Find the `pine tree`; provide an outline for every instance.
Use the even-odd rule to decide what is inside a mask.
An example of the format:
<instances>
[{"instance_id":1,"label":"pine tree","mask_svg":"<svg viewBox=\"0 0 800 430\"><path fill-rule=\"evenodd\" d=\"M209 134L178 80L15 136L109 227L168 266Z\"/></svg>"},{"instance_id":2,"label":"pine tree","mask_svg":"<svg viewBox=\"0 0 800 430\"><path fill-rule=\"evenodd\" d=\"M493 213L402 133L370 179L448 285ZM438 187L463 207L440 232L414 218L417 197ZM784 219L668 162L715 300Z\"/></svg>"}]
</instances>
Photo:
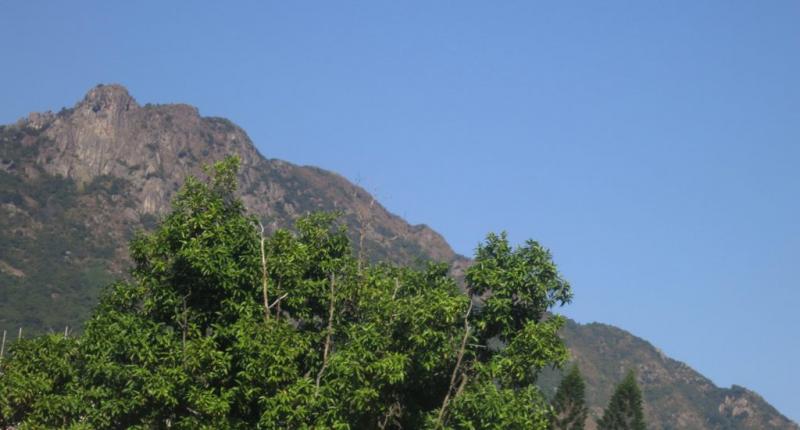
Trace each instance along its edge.
<instances>
[{"instance_id":1,"label":"pine tree","mask_svg":"<svg viewBox=\"0 0 800 430\"><path fill-rule=\"evenodd\" d=\"M588 412L585 402L585 384L577 365L573 365L570 370L562 380L551 403L554 409L554 415L552 419L551 426L552 430L583 430Z\"/></svg>"},{"instance_id":2,"label":"pine tree","mask_svg":"<svg viewBox=\"0 0 800 430\"><path fill-rule=\"evenodd\" d=\"M606 409L602 418L598 423L599 430L642 430L646 429L642 407L642 395L637 383L634 372L630 371L623 380L616 388Z\"/></svg>"}]
</instances>

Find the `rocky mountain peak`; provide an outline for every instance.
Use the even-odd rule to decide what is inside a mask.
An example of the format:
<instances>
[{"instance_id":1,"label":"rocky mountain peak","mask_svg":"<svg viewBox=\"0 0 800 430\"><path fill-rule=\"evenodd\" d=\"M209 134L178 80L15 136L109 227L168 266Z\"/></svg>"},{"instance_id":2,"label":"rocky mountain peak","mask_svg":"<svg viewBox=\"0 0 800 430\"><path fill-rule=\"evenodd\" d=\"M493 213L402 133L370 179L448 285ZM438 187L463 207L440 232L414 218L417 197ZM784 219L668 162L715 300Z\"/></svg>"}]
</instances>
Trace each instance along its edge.
<instances>
[{"instance_id":1,"label":"rocky mountain peak","mask_svg":"<svg viewBox=\"0 0 800 430\"><path fill-rule=\"evenodd\" d=\"M246 165L252 166L260 157L247 136L240 128L225 120L201 117L196 107L184 104L173 104L140 106L124 86L118 84L102 85L93 88L73 108L54 116L34 118L48 141L39 151L39 162L50 173L72 179L81 184L89 183L101 176L111 176L123 179L131 184L131 192L140 202L143 212L158 213L168 209L170 197L188 173L200 173L202 163L221 159L228 155L238 154ZM28 119L29 126L35 121Z\"/></svg>"},{"instance_id":2,"label":"rocky mountain peak","mask_svg":"<svg viewBox=\"0 0 800 430\"><path fill-rule=\"evenodd\" d=\"M82 101L76 105L76 109L80 111L90 111L96 114L116 114L140 108L138 104L125 87L119 84L99 84L88 92Z\"/></svg>"},{"instance_id":3,"label":"rocky mountain peak","mask_svg":"<svg viewBox=\"0 0 800 430\"><path fill-rule=\"evenodd\" d=\"M33 113L16 124L0 128L0 330L14 330L24 325L27 334L81 324L96 301L98 291L111 280L107 272L122 273L131 263L125 246L136 230L149 227L168 209L170 200L189 174L202 175L202 165L236 154L242 159L239 192L250 213L259 218L267 228L290 226L297 217L316 210L338 211L358 247L363 241L364 258L410 264L420 256L450 263L455 275L461 276L469 261L455 254L443 237L426 226L412 226L386 209L363 189L330 171L262 157L242 129L226 119L202 117L196 108L186 104L138 105L122 85L99 85L88 92L82 101L58 113ZM580 325L570 321L561 332L587 382L587 400L594 416L599 417L615 385L628 369L636 369L645 398L645 408L651 430L682 429L717 430L771 429L800 430L756 394L739 387L722 389L684 364L672 360L644 340L605 324ZM541 378L550 393L557 387L559 373L553 371ZM587 429L594 429L594 420L587 421Z\"/></svg>"},{"instance_id":4,"label":"rocky mountain peak","mask_svg":"<svg viewBox=\"0 0 800 430\"><path fill-rule=\"evenodd\" d=\"M340 211L354 232L363 230L364 243L374 257L392 254L409 262L422 255L440 261L462 263L463 258L457 256L441 236L426 226L412 226L380 205L365 191L338 175L317 168L303 167L263 157L243 130L225 118L203 117L195 107L185 104L148 104L141 107L122 85L112 84L93 87L74 107L56 114L31 114L22 129L36 131L36 164L50 175L62 177L76 183L78 189L87 189L112 178L124 187L124 198L130 201L125 217L130 223L138 219L138 213L157 215L169 210L171 197L189 175L203 176L202 166L234 154L241 158L240 193L249 210L279 227L291 225L291 220L312 211ZM106 230L113 220L107 220L100 230Z\"/></svg>"}]
</instances>

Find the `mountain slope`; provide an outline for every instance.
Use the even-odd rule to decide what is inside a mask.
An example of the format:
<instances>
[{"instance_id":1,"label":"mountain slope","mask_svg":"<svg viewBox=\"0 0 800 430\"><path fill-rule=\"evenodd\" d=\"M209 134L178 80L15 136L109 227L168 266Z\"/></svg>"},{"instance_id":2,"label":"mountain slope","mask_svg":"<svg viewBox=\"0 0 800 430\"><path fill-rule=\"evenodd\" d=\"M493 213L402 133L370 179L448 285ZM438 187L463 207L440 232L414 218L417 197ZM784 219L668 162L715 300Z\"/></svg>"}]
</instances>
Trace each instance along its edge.
<instances>
[{"instance_id":1,"label":"mountain slope","mask_svg":"<svg viewBox=\"0 0 800 430\"><path fill-rule=\"evenodd\" d=\"M122 275L127 259L127 243L137 229L146 228L169 209L170 199L188 174L203 175L202 165L235 154L241 158L240 193L250 211L260 217L268 229L290 226L294 218L312 211L341 211L356 244L363 244L365 258L382 259L389 256L401 263L412 263L418 258L433 259L458 264L465 259L455 254L439 234L425 226L413 226L387 211L366 192L338 175L313 167L303 167L261 157L244 131L225 119L201 117L195 108L185 105L138 105L125 88L114 84L93 88L79 104L58 113L33 114L14 125L0 128L0 203L3 216L0 220L0 281L5 286L0 293L0 329L61 330L65 324L74 326L82 320L95 300L100 286L108 281L107 271Z\"/></svg>"},{"instance_id":2,"label":"mountain slope","mask_svg":"<svg viewBox=\"0 0 800 430\"><path fill-rule=\"evenodd\" d=\"M102 285L124 274L127 266L127 243L136 230L149 228L168 210L170 199L188 174L203 175L201 165L235 153L241 158L240 193L250 211L261 218L268 229L289 226L295 217L314 210L338 210L349 227L355 245L363 244L364 257L412 264L419 257L451 263L458 275L469 261L454 253L442 237L426 226L413 226L387 211L366 192L335 173L261 157L244 131L225 119L201 117L194 107L183 105L139 105L121 85L107 85L94 88L72 108L53 113L33 114L13 125L0 126L0 329L14 333L20 325L27 331L63 330L64 325L77 326L88 314ZM600 324L581 325L570 323L561 333L587 377L588 397L593 413L598 416L616 382L629 367L637 369L646 400L646 411L652 429L798 429L758 396L742 388L722 389L681 363L666 358L646 342L616 328ZM545 389L551 389L559 375L555 371L544 378Z\"/></svg>"},{"instance_id":3,"label":"mountain slope","mask_svg":"<svg viewBox=\"0 0 800 430\"><path fill-rule=\"evenodd\" d=\"M561 333L586 381L587 389L587 402L591 408L587 429L596 429L595 420L599 419L613 392L614 387L630 369L634 369L644 397L645 413L651 430L692 429L794 429L800 428L782 415L757 394L742 387L734 386L729 389L719 388L711 381L685 364L670 358L646 341L618 328L604 324L596 323L582 325L569 321ZM541 383L545 392L553 394L560 378L559 372L551 372L545 375Z\"/></svg>"}]
</instances>

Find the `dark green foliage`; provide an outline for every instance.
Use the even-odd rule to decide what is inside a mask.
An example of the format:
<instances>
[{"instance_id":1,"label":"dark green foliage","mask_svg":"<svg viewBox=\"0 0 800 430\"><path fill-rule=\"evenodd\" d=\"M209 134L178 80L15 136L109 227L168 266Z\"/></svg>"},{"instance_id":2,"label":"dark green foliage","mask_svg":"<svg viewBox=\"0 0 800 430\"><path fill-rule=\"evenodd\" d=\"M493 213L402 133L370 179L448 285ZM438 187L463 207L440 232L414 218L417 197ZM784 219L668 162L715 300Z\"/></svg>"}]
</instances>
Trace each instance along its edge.
<instances>
[{"instance_id":1,"label":"dark green foliage","mask_svg":"<svg viewBox=\"0 0 800 430\"><path fill-rule=\"evenodd\" d=\"M331 215L313 215L299 221L293 231L280 230L264 240L264 267L262 263L260 230L254 218L245 215L242 203L234 197L236 159L217 164L208 183L189 178L174 203L174 209L151 234L139 236L130 246L135 265L130 282L119 282L108 287L81 337L49 336L15 343L0 366L0 427L96 429L115 428L241 429L262 428L331 428L546 429L551 411L533 382L541 367L563 363L568 353L556 334L564 320L544 315L551 306L569 301L569 287L559 276L546 250L533 242L512 250L504 236L490 235L467 274L468 296L461 292L443 264L429 264L420 269L381 265L361 267L353 256L347 235Z\"/></svg>"},{"instance_id":2,"label":"dark green foliage","mask_svg":"<svg viewBox=\"0 0 800 430\"><path fill-rule=\"evenodd\" d=\"M602 430L642 430L646 429L642 406L642 395L637 383L634 372L630 371L615 390L601 420L598 423L598 428Z\"/></svg>"},{"instance_id":3,"label":"dark green foliage","mask_svg":"<svg viewBox=\"0 0 800 430\"><path fill-rule=\"evenodd\" d=\"M551 429L556 430L583 430L588 413L588 409L585 402L585 383L581 375L577 365L573 365L568 373L563 378L551 403L554 410L554 414L551 424Z\"/></svg>"}]
</instances>

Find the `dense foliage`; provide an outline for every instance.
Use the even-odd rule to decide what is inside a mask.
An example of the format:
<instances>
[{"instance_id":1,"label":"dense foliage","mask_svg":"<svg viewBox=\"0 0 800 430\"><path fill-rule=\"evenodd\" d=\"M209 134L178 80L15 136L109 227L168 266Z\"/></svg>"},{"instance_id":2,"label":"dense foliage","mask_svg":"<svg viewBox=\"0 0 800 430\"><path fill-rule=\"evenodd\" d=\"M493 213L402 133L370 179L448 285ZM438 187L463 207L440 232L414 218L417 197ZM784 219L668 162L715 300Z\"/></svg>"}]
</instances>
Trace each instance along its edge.
<instances>
[{"instance_id":1,"label":"dense foliage","mask_svg":"<svg viewBox=\"0 0 800 430\"><path fill-rule=\"evenodd\" d=\"M347 236L332 215L313 215L299 221L293 231L281 230L264 239L255 218L246 215L242 204L235 196L237 159L230 159L215 165L207 183L190 177L175 201L173 211L153 233L135 238L130 249L135 262L131 282L114 283L105 291L81 338L48 335L15 343L0 365L0 427L93 429L114 428L265 428L359 428L546 429L552 411L533 383L542 367L563 363L568 354L557 333L564 320L547 314L548 309L571 300L570 287L560 276L547 251L532 240L519 248L510 247L505 235L492 235L478 248L474 265L467 271L465 295L443 265L432 263L421 269L365 264L354 259Z\"/></svg>"},{"instance_id":2,"label":"dense foliage","mask_svg":"<svg viewBox=\"0 0 800 430\"><path fill-rule=\"evenodd\" d=\"M598 428L602 430L646 430L642 406L642 395L634 374L631 370L616 388L606 409L602 418L598 423Z\"/></svg>"},{"instance_id":3,"label":"dense foliage","mask_svg":"<svg viewBox=\"0 0 800 430\"><path fill-rule=\"evenodd\" d=\"M581 375L577 365L573 365L561 381L554 397L551 403L554 410L554 415L552 419L551 426L551 430L583 430L588 413L588 409L585 400L585 383Z\"/></svg>"}]
</instances>

